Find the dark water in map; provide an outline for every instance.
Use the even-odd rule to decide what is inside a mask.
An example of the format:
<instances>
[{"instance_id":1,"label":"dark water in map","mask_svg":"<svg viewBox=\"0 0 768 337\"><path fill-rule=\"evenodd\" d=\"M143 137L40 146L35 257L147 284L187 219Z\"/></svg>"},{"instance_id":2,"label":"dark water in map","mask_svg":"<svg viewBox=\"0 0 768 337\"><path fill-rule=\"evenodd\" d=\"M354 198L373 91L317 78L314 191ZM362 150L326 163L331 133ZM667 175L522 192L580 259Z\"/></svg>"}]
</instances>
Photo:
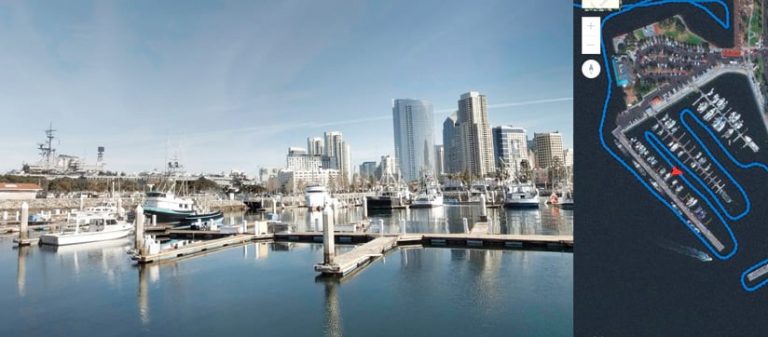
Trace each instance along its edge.
<instances>
[{"instance_id":1,"label":"dark water in map","mask_svg":"<svg viewBox=\"0 0 768 337\"><path fill-rule=\"evenodd\" d=\"M703 245L666 207L650 196L647 190L602 149L597 134L604 95L594 93L606 93L606 83L604 75L593 81L584 80L579 69L574 69L576 106L574 110L584 118L575 118L575 147L580 150L575 162L576 189L580 191L578 226L574 234L578 242L575 287L575 324L577 336L764 336L767 329L765 317L768 292L763 289L749 294L741 288L739 279L742 271L759 257L766 258L766 240L768 232L764 232L768 197L765 187L765 176L754 171L734 176L746 186L754 204L753 212L749 217L733 225L741 249L733 260L725 262L717 260L706 262L659 247L660 238L684 246L702 249ZM698 10L685 5L666 5L633 12L629 19L609 25L608 37L682 12L688 24L707 39L729 39L731 33L713 27L711 19ZM616 112L623 110L620 92L614 89L614 97L610 103L609 126ZM730 90L743 97L749 92L736 86L726 87L722 91ZM579 34L574 34L575 49L580 47ZM761 116L757 114L749 118L758 121ZM586 57L581 57L575 64L585 61Z\"/></svg>"},{"instance_id":2,"label":"dark water in map","mask_svg":"<svg viewBox=\"0 0 768 337\"><path fill-rule=\"evenodd\" d=\"M322 246L313 244L250 244L173 262L140 267L134 266L126 256L127 242L68 247L59 250L36 247L12 249L11 237L0 237L0 303L3 309L0 318L0 336L379 336L571 336L573 327L572 294L573 253L432 248L397 249L359 273L340 283L318 280L311 266L322 259Z\"/></svg>"}]
</instances>

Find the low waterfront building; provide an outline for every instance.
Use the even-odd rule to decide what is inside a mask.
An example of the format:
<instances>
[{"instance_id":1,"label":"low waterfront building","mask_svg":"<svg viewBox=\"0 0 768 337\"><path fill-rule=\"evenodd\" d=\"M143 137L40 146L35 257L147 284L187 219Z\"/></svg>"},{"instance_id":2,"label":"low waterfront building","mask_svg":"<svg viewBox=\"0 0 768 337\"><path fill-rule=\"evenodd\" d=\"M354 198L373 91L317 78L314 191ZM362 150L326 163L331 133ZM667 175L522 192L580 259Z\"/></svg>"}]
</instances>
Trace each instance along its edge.
<instances>
[{"instance_id":1,"label":"low waterfront building","mask_svg":"<svg viewBox=\"0 0 768 337\"><path fill-rule=\"evenodd\" d=\"M26 200L35 199L38 193L42 190L39 185L31 183L0 183L0 200Z\"/></svg>"}]
</instances>

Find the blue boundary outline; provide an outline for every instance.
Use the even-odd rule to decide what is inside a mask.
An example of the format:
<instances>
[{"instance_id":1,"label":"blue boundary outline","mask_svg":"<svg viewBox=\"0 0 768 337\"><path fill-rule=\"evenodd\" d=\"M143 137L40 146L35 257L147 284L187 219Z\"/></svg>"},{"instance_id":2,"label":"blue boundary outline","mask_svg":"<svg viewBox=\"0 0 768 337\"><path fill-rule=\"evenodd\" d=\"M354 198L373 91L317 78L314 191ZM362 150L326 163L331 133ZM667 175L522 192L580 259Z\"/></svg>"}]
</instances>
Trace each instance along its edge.
<instances>
[{"instance_id":1,"label":"blue boundary outline","mask_svg":"<svg viewBox=\"0 0 768 337\"><path fill-rule=\"evenodd\" d=\"M730 11L726 3L720 0L644 0L637 3L626 5L619 11L608 15L603 18L601 22L601 31L604 27L606 22L615 17L628 12L636 8L644 8L674 3L680 3L689 4L700 9L710 16L715 22L725 29L730 29ZM607 88L606 97L603 105L598 133L601 145L608 153L628 171L657 199L666 206L677 216L679 220L696 234L691 228L686 219L681 216L681 213L674 208L665 200L627 163L608 146L605 140L604 130L607 113L608 105L611 99L613 81L611 77L611 71L606 52L605 41L601 38L601 47L603 60L606 70ZM745 284L744 279L745 275L751 271L768 262L768 259L758 263L747 269L742 275L742 287L747 291L754 291L768 283L768 279L753 287L749 287ZM743 164L730 155L730 152L724 149L720 143L723 150L736 165L744 168L759 167L768 171L768 166L761 163L757 163ZM714 3L723 7L725 14L725 19L721 19L710 10L703 5L708 3ZM732 252L726 255L722 255L718 253L713 253L719 260L726 260L731 258L738 250L738 242L734 241L734 248ZM709 248L708 243L697 235L702 242ZM574 4L574 7L581 8L579 4ZM704 129L712 135L711 131L707 128Z\"/></svg>"},{"instance_id":2,"label":"blue boundary outline","mask_svg":"<svg viewBox=\"0 0 768 337\"><path fill-rule=\"evenodd\" d=\"M607 82L607 91L602 110L599 129L599 137L601 145L607 152L627 170L658 200L673 212L682 223L687 226L711 252L715 256L721 260L726 260L731 258L738 250L738 243L734 238L733 242L734 246L732 251L725 255L721 254L711 247L707 240L694 230L685 218L683 217L681 212L677 210L668 202L653 188L627 163L606 144L604 132L608 106L610 102L612 93L613 80L611 76L611 70L606 51L605 40L601 39L602 58L605 65ZM628 12L636 8L644 8L673 3L687 3L701 9L726 30L730 28L730 12L727 4L720 0L645 0L634 4L624 6L620 11L612 13L604 17L601 21L601 31L609 20L615 17ZM725 13L725 20L721 20L710 10L700 3L715 3L723 6Z\"/></svg>"},{"instance_id":3,"label":"blue boundary outline","mask_svg":"<svg viewBox=\"0 0 768 337\"><path fill-rule=\"evenodd\" d=\"M747 285L746 280L747 282L747 274L759 268L768 263L768 259L766 259L752 266L746 270L741 274L741 284L744 289L749 292L753 292L762 287L768 284L768 277L764 276L764 280L752 286Z\"/></svg>"}]
</instances>

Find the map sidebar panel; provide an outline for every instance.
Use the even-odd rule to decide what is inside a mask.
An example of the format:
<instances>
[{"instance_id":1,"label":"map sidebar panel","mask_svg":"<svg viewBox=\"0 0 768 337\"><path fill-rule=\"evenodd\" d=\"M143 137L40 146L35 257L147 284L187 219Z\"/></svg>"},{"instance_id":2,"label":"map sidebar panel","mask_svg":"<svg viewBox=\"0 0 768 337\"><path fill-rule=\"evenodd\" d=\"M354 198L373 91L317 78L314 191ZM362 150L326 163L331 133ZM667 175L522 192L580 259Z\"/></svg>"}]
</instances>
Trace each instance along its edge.
<instances>
[{"instance_id":1,"label":"map sidebar panel","mask_svg":"<svg viewBox=\"0 0 768 337\"><path fill-rule=\"evenodd\" d=\"M577 336L768 336L768 130L766 126L766 99L768 91L768 26L766 0L701 0L585 1L574 2L574 79L575 147L579 152L575 164L580 201L575 232L578 242L575 266L575 327Z\"/></svg>"}]
</instances>

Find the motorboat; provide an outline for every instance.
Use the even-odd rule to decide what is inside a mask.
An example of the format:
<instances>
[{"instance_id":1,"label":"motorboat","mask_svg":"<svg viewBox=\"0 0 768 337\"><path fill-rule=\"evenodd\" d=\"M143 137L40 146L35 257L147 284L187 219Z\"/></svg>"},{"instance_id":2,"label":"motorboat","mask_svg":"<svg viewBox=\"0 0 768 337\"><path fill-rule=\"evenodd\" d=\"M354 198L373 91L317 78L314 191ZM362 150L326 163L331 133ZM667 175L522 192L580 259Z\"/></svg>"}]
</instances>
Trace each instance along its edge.
<instances>
[{"instance_id":1,"label":"motorboat","mask_svg":"<svg viewBox=\"0 0 768 337\"><path fill-rule=\"evenodd\" d=\"M40 236L40 243L46 245L60 246L112 240L123 238L129 235L133 229L133 225L126 221L117 219L114 214L100 213L81 213L70 216L67 221L62 227L62 232L46 234Z\"/></svg>"}]
</instances>

